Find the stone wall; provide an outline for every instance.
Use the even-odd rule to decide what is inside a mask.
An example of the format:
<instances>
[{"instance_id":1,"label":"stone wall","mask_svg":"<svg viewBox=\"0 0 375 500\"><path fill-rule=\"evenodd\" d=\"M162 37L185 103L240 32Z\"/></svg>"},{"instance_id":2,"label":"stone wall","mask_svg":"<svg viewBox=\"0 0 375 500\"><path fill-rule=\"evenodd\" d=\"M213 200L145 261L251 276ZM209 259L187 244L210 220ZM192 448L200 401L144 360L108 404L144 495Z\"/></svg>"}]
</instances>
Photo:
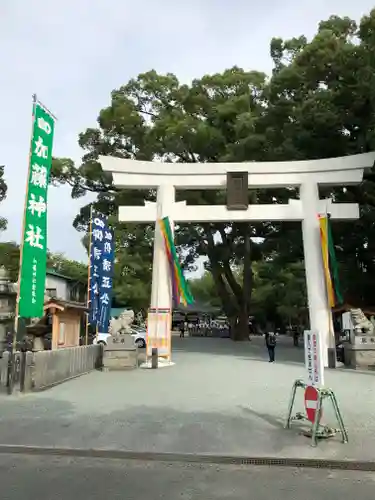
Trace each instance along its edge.
<instances>
[{"instance_id":1,"label":"stone wall","mask_svg":"<svg viewBox=\"0 0 375 500\"><path fill-rule=\"evenodd\" d=\"M350 367L356 369L375 370L375 336L353 336L352 343L344 345L345 360L345 364Z\"/></svg>"},{"instance_id":2,"label":"stone wall","mask_svg":"<svg viewBox=\"0 0 375 500\"><path fill-rule=\"evenodd\" d=\"M6 387L7 379L8 365L9 357L9 353L4 351L2 357L0 357L0 389L2 389Z\"/></svg>"},{"instance_id":3,"label":"stone wall","mask_svg":"<svg viewBox=\"0 0 375 500\"><path fill-rule=\"evenodd\" d=\"M98 345L91 345L89 346L82 346L34 352L27 352L22 355L22 361L21 366L22 376L18 377L15 389L25 392L41 390L55 385L91 371L102 367L102 346ZM3 358L0 358L0 387L4 389L6 385L8 359L9 353L4 353Z\"/></svg>"},{"instance_id":4,"label":"stone wall","mask_svg":"<svg viewBox=\"0 0 375 500\"><path fill-rule=\"evenodd\" d=\"M134 341L131 335L126 333L127 334L120 334L107 338L107 344L104 348L103 357L103 370L118 370L138 368L138 348L134 343Z\"/></svg>"}]
</instances>

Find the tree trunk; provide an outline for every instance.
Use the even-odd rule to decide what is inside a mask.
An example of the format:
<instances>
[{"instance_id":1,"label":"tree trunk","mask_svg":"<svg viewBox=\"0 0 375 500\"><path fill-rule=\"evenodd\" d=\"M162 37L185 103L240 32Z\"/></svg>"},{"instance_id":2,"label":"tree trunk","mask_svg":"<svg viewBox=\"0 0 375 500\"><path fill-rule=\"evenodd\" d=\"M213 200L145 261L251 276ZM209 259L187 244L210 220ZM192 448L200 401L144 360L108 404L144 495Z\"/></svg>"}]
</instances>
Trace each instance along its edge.
<instances>
[{"instance_id":1,"label":"tree trunk","mask_svg":"<svg viewBox=\"0 0 375 500\"><path fill-rule=\"evenodd\" d=\"M225 282L223 278L223 269L220 265L215 258L214 251L214 243L213 236L209 228L206 228L207 244L207 254L209 258L211 266L210 267L210 271L219 294L221 301L223 309L229 320L233 316L236 309L233 295L229 291Z\"/></svg>"},{"instance_id":2,"label":"tree trunk","mask_svg":"<svg viewBox=\"0 0 375 500\"><path fill-rule=\"evenodd\" d=\"M222 276L220 268L214 264L213 264L210 271L219 294L222 303L223 309L228 318L232 317L234 313L235 309L233 300L233 296L229 292Z\"/></svg>"},{"instance_id":3,"label":"tree trunk","mask_svg":"<svg viewBox=\"0 0 375 500\"><path fill-rule=\"evenodd\" d=\"M248 321L252 285L251 251L250 226L246 223L243 224L244 248L244 266L243 283L241 287L234 275L231 267L229 257L219 263L215 258L213 235L208 227L206 230L208 252L207 253L211 263L211 272L222 301L223 308L228 318L230 325L230 335L233 340L239 341L248 339L249 334ZM226 237L225 233L221 231L222 239L224 243Z\"/></svg>"},{"instance_id":4,"label":"tree trunk","mask_svg":"<svg viewBox=\"0 0 375 500\"><path fill-rule=\"evenodd\" d=\"M243 272L243 276L242 291L240 285L241 294L239 298L239 310L237 327L236 327L234 335L234 340L247 340L249 336L249 328L248 324L250 309L250 303L252 288L252 278L251 255L251 250L250 227L248 223L244 223L244 249Z\"/></svg>"}]
</instances>

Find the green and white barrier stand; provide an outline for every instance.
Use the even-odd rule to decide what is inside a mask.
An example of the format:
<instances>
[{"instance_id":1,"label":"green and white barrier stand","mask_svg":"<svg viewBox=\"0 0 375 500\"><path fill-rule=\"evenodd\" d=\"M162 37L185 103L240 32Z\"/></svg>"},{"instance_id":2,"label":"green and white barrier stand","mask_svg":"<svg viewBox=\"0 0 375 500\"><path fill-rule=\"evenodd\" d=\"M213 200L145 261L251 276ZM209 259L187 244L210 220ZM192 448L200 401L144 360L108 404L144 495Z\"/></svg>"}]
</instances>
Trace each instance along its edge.
<instances>
[{"instance_id":1,"label":"green and white barrier stand","mask_svg":"<svg viewBox=\"0 0 375 500\"><path fill-rule=\"evenodd\" d=\"M315 387L306 383L299 379L294 382L291 395L285 427L290 429L292 421L307 421L311 422L311 428L306 430L303 434L311 438L311 445L316 447L319 439L324 439L332 437L341 432L342 443L348 443L348 435L336 397L332 389ZM326 401L330 401L334 411L338 426L338 428L333 428L327 425L321 424L324 404ZM292 415L296 397L297 389L304 389L304 399L306 415L299 412L294 415Z\"/></svg>"}]
</instances>

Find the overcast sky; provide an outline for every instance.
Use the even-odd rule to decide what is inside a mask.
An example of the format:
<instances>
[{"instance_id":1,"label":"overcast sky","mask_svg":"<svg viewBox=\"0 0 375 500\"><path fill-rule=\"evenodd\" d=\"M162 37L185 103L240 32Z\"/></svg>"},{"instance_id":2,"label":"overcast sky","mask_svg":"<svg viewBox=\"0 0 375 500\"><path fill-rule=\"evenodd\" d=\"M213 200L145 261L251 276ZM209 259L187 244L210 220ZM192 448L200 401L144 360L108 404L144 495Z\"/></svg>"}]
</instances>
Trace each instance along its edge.
<instances>
[{"instance_id":1,"label":"overcast sky","mask_svg":"<svg viewBox=\"0 0 375 500\"><path fill-rule=\"evenodd\" d=\"M90 126L94 126L99 110L109 104L110 92L141 72L154 69L160 72L174 72L183 82L210 72L218 72L234 65L270 73L269 41L274 36L288 38L302 34L311 37L315 32L318 22L332 14L347 15L358 20L375 6L372 0L315 0L309 3L298 0L265 0L257 2L244 0L0 0L0 88L2 94L0 128L0 163L5 165L6 180L9 187L7 200L0 205L0 213L9 219L8 232L0 234L3 241L20 239L31 122L31 97L34 92L58 117L53 155L71 157L78 162L82 154L77 143L78 134ZM65 188L50 188L49 195L48 247L54 252L64 252L68 257L81 260L86 258L80 239L81 235L72 228L73 219L84 200L71 200L69 190Z\"/></svg>"}]
</instances>

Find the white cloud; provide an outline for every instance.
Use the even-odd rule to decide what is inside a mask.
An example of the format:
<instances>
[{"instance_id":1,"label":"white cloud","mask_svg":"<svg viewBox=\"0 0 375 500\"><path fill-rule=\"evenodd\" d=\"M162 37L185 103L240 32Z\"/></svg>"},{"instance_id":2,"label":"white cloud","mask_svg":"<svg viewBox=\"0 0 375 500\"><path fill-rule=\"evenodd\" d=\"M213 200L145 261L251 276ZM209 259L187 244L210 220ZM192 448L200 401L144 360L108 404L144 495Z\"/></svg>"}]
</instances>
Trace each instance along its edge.
<instances>
[{"instance_id":1,"label":"white cloud","mask_svg":"<svg viewBox=\"0 0 375 500\"><path fill-rule=\"evenodd\" d=\"M0 129L0 164L5 164L9 191L8 200L0 206L1 214L9 218L9 229L1 238L19 240L20 235L30 132L31 96L34 92L58 117L54 154L80 159L81 153L77 145L77 133L94 124L99 110L109 102L109 92L139 73L153 68L160 72L173 71L183 80L189 80L204 73L220 71L235 64L247 68L269 71L272 67L269 55L269 40L274 36L288 37L313 34L319 21L333 13L358 18L373 7L372 0L317 0L313 2L266 0L257 4L244 0L158 0L106 0L65 0L59 3L48 0L3 0L0 4L0 87L2 98ZM72 258L85 258L79 235L71 226L73 218L84 200L71 200L68 188L60 188L49 191L49 248L54 251L62 251Z\"/></svg>"}]
</instances>

